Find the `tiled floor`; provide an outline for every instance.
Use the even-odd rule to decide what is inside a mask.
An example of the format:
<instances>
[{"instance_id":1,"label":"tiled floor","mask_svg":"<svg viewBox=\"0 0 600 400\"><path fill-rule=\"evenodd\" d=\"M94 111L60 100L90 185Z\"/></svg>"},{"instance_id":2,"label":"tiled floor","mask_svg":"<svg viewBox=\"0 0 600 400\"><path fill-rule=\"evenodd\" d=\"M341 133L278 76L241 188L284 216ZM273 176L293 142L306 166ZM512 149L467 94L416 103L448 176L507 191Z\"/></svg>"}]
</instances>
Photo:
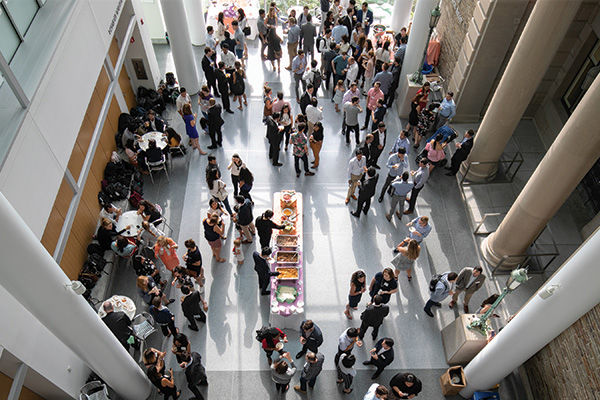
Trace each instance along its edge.
<instances>
[{"instance_id":1,"label":"tiled floor","mask_svg":"<svg viewBox=\"0 0 600 400\"><path fill-rule=\"evenodd\" d=\"M312 177L295 177L291 151L281 153L282 168L272 167L269 163L262 116L261 88L265 80L276 90L282 87L288 98L293 89L289 72L274 73L267 63L260 63L254 42L250 44L247 90L249 105L244 111L224 115L224 148L215 152L226 182L230 186L230 179L226 169L232 153L237 152L256 176L253 191L255 217L271 206L272 193L284 189L293 189L304 194L306 315L317 323L324 332L325 340L321 350L326 356L325 368L313 393L306 396L314 399L337 398L361 399L371 381L369 368L357 363L359 372L351 395L345 396L335 384L333 357L336 351L338 335L347 327L359 325L357 311L352 322L342 314L347 298L350 274L358 268L365 270L369 279L382 268L390 265L392 247L406 236L408 217L388 223L384 217L389 201L373 204L368 215L356 220L349 212L356 204L344 205L347 175L346 166L354 147L346 146L340 133L341 115L336 113L327 97L318 98L324 109L325 136L321 165ZM260 296L251 257L256 245L245 245L246 262L238 267L231 254L232 239L236 233L230 223L222 253L228 260L225 264L210 259L211 252L203 236L201 221L205 216L209 197L204 175L207 157L196 154L174 159L169 181L162 175L154 183L146 182L144 198L161 204L173 230L172 236L180 245L180 255L184 254L183 243L188 238L196 239L203 256L206 273L206 297L209 303L208 322L197 334L189 330L177 301L172 307L178 327L191 338L193 349L201 353L209 376L208 398L231 399L277 398L264 355L254 337L255 330L268 323L268 299ZM476 186L464 191L465 201L456 179L445 176L444 171L435 171L417 203L418 215L430 215L433 230L423 246L412 283L401 275L398 294L390 302L392 311L380 331L380 337L391 336L396 342L396 359L378 381L384 384L398 371L412 371L424 382L421 399L442 399L438 378L447 367L439 331L459 315L444 305L432 320L423 313L423 306L428 297L428 283L432 274L482 264L478 250L481 238L472 236L473 226L485 212L506 212L524 183L518 179L512 184ZM544 151L534 126L525 120L509 145L528 155L518 178L530 175ZM557 235L564 260L581 242L568 211L562 209L552 223L570 230ZM516 311L545 279L539 274L506 300L502 312L504 316ZM123 269L114 281L112 292L133 295L141 311L145 307L135 295L134 273ZM472 300L473 307L503 286L505 277L487 280L485 286ZM175 68L167 45L156 45L155 49L162 74ZM390 149L403 124L392 110L387 117L388 135L386 150ZM524 398L514 376L501 382L503 399ZM177 384L183 389L184 399L189 397L184 377L172 356L166 362L174 367ZM185 130L179 117L171 108L164 113L175 129L183 134ZM299 350L298 333L289 329L289 344L285 345L293 355ZM168 349L171 344L158 333L150 339L151 346ZM372 343L368 338L364 347L353 351L359 361L365 360ZM203 47L194 49L199 70ZM201 147L209 146L208 137L201 135ZM170 288L171 297L179 298L178 289ZM472 127L458 125L460 133ZM380 183L387 173L382 168ZM294 112L300 108L292 101ZM414 153L409 158L414 167ZM287 396L296 397L293 389ZM378 164L385 164L383 155ZM359 308L365 308L365 298ZM291 383L297 384L298 376Z\"/></svg>"}]
</instances>

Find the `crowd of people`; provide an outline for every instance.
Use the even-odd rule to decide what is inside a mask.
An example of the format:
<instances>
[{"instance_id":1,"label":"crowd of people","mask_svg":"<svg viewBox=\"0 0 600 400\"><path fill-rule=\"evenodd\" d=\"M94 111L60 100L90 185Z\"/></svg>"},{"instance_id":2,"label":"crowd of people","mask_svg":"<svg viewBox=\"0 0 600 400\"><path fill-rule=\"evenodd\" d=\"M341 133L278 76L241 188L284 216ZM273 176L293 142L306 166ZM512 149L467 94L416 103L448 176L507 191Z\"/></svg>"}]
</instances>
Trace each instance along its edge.
<instances>
[{"instance_id":1,"label":"crowd of people","mask_svg":"<svg viewBox=\"0 0 600 400\"><path fill-rule=\"evenodd\" d=\"M306 5L299 16L293 10L285 17L273 2L268 12L260 10L257 24L261 59L269 61L273 71L279 72L285 42L288 55L288 65L284 67L290 73L294 87L293 95L301 111L295 117L283 91L274 93L267 83L263 88L263 117L272 165L281 168L280 153L291 146L296 177L315 175L320 163L325 130L342 134L348 147L354 138L355 148L347 165L348 187L345 204L355 201L354 217L368 214L372 199L378 192L380 160L387 143L386 113L394 101L409 36L405 27L391 40L381 40L369 35L373 20L373 13L366 2L358 8L352 0L346 8L340 7L340 0L321 0L321 23L318 28ZM268 264L272 231L284 228L272 220L274 211L267 209L255 219L251 194L255 177L236 152L228 163L233 193L224 180L215 155L204 152L199 143L198 124L211 139L210 150L223 146L223 111L232 113L230 95L241 112L248 103L245 88L249 27L242 8L231 24L232 36L221 12L216 27L208 26L202 66L206 81L197 97L201 118L192 111L192 99L182 86L175 108L182 118L191 148L208 157L206 177L210 198L202 224L205 238L217 263L226 262L228 257L221 253L228 223L234 224L237 235L232 240L232 259L241 266L245 263L243 245L251 244L258 233L259 248L252 257L262 295L269 295L271 277L275 276ZM208 306L202 295L205 281L202 256L194 238L185 239L186 255L179 259L177 242L158 229L161 214L151 202L144 200L137 205L144 222L136 238L126 238L115 227L121 211L109 205L104 209L97 237L102 249L111 249L119 256L133 259L139 296L150 308L150 312L166 337L173 336L173 352L185 374L189 388L197 399L203 399L196 386L208 384L200 354L191 351L189 338L180 331L168 306L176 300L165 295L168 285L181 292L181 308L191 331L199 331L197 322L206 323ZM388 266L370 277L362 269L352 273L344 315L351 321L364 293L368 291L368 304L360 314L360 326L345 329L339 337L338 351L334 359L338 382L344 393L352 393L356 359L352 352L354 346L360 347L369 327L374 344L363 364L375 366L374 380L394 361L394 338L386 337L377 340L380 328L390 313L389 302L397 291L400 272L404 271L410 283L423 243L432 230L428 216L413 216L406 224L410 233L394 249ZM378 202L383 203L388 193L389 210L385 215L388 222L414 213L417 199L435 167L445 165L447 145L456 138L456 132L448 125L456 111L452 93L448 92L441 104L429 104L430 84L426 82L412 100L408 123L395 140L390 152L384 155L386 176L378 195ZM433 318L432 308L451 295L450 309L458 303L458 295L464 292L463 309L469 313L469 300L486 279L481 267L466 268L457 273L450 271L434 276L430 283L430 297L422 311ZM271 369L271 375L278 391L286 392L297 369L291 354L283 349L288 337L282 330L272 326L257 333ZM182 148L182 138L151 110L145 123L146 130L164 132L168 145L165 151L156 150L156 143L143 152L135 145L139 126L130 125L121 142L130 160L144 170L144 165L167 155L171 148ZM300 326L302 350L294 356L305 361L295 390L302 393L315 385L326 357L317 350L323 342L323 332L313 320L304 320ZM378 384L370 386L364 399L395 399L412 398L422 391L422 383L412 372L395 374L388 387ZM165 352L151 348L144 351L144 361L150 379L166 398L180 396L171 369L166 373L164 362ZM131 321L104 303L105 321L125 347L130 345ZM469 130L457 145L446 175L455 175L471 149L475 133ZM335 111L341 113L338 126L324 126L323 109L317 97L319 91L332 102ZM170 279L163 279L153 260L159 260L171 274ZM417 156L418 168L411 170L408 163L410 155ZM490 297L482 306L481 311L494 302ZM286 41L279 36L281 22Z\"/></svg>"}]
</instances>

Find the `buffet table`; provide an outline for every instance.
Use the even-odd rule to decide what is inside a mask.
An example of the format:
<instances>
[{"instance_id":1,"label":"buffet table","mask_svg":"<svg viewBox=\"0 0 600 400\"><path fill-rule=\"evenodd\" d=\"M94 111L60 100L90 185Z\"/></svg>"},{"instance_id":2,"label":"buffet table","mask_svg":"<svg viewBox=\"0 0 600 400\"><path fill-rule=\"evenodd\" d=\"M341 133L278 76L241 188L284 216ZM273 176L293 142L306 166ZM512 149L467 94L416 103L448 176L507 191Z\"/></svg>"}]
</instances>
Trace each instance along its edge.
<instances>
[{"instance_id":1,"label":"buffet table","mask_svg":"<svg viewBox=\"0 0 600 400\"><path fill-rule=\"evenodd\" d=\"M291 191L282 191L274 194L273 210L274 214L273 221L282 224L288 224L287 228L279 232L275 237L274 251L271 255L271 271L283 271L285 275L271 279L270 325L282 329L290 329L299 330L301 322L305 319L304 306L303 277L304 273L302 253L303 229L302 212L303 214L302 194Z\"/></svg>"},{"instance_id":2,"label":"buffet table","mask_svg":"<svg viewBox=\"0 0 600 400\"><path fill-rule=\"evenodd\" d=\"M206 19L206 26L213 26L216 32L217 24L217 17L220 12L224 12L224 19L225 25L229 27L228 31L233 35L233 31L231 23L234 19L237 19L237 8L243 8L248 22L247 26L251 27L251 34L246 38L253 41L257 35L257 30L258 8L249 1L238 0L233 4L227 1L212 1L210 6L208 7Z\"/></svg>"}]
</instances>

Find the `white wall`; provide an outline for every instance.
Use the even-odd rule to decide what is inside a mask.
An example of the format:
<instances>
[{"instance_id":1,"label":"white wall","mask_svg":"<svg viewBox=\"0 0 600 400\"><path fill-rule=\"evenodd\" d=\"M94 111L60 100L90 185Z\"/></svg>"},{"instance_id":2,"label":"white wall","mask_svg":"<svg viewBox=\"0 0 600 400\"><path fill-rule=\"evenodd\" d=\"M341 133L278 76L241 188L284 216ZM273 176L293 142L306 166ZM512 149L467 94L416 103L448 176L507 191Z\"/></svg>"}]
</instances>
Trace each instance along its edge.
<instances>
[{"instance_id":1,"label":"white wall","mask_svg":"<svg viewBox=\"0 0 600 400\"><path fill-rule=\"evenodd\" d=\"M165 33L166 29L162 17L159 2L158 0L144 0L141 4L144 11L145 19L149 28L149 32L150 36L153 41L161 43L165 42Z\"/></svg>"}]
</instances>

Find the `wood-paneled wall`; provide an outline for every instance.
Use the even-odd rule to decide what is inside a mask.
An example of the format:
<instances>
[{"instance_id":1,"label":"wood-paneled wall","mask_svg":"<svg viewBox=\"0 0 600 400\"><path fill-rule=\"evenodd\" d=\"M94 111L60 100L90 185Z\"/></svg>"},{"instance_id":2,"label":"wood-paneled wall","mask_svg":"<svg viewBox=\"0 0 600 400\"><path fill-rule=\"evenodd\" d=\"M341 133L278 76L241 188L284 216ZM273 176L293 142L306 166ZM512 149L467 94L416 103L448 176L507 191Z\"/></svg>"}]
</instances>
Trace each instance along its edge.
<instances>
[{"instance_id":1,"label":"wood-paneled wall","mask_svg":"<svg viewBox=\"0 0 600 400\"><path fill-rule=\"evenodd\" d=\"M100 208L97 195L100 190L105 167L116 147L114 136L118 128L118 119L121 112L115 96L112 97L108 113L92 163L62 259L60 265L69 278L76 279L87 256L87 246L91 241L97 225ZM68 164L68 169L76 181L82 169L83 165L106 93L110 82L104 67L100 73ZM60 188L41 241L50 254L54 252L73 194L65 179ZM119 84L129 105L129 97L133 97L133 92L126 73L119 76ZM116 47L116 40L112 46Z\"/></svg>"},{"instance_id":2,"label":"wood-paneled wall","mask_svg":"<svg viewBox=\"0 0 600 400\"><path fill-rule=\"evenodd\" d=\"M0 373L0 399L4 399L8 398L8 394L9 394L13 379L2 373ZM45 400L41 397L35 393L23 386L18 400Z\"/></svg>"}]
</instances>

